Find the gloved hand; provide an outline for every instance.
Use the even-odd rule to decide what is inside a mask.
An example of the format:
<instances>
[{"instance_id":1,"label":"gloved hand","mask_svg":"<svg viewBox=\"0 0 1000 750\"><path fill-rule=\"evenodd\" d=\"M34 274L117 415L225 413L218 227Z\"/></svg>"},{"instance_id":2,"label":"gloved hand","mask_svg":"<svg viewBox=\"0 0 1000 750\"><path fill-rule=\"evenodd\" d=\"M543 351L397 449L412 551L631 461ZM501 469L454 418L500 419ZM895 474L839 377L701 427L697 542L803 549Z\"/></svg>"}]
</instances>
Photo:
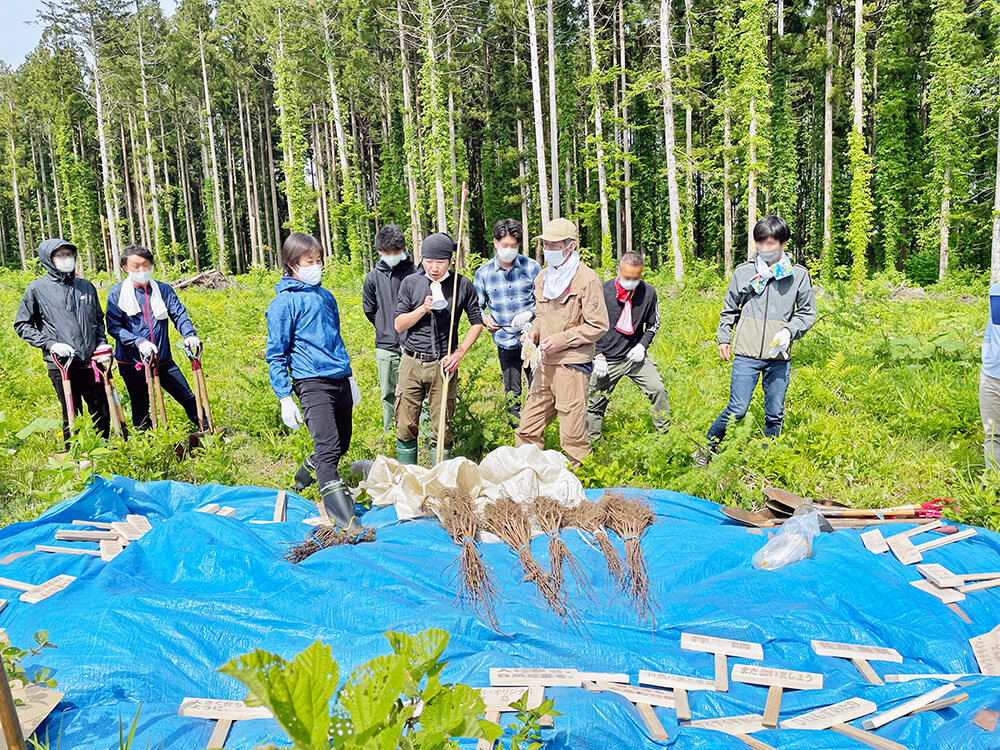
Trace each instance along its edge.
<instances>
[{"instance_id":1,"label":"gloved hand","mask_svg":"<svg viewBox=\"0 0 1000 750\"><path fill-rule=\"evenodd\" d=\"M200 340L197 336L190 336L185 338L183 342L186 347L191 351L197 353L203 343Z\"/></svg>"},{"instance_id":2,"label":"gloved hand","mask_svg":"<svg viewBox=\"0 0 1000 750\"><path fill-rule=\"evenodd\" d=\"M61 359L65 359L73 357L75 355L75 351L72 346L64 343L56 343L51 345L49 349L50 353L53 357L58 357Z\"/></svg>"},{"instance_id":3,"label":"gloved hand","mask_svg":"<svg viewBox=\"0 0 1000 750\"><path fill-rule=\"evenodd\" d=\"M144 340L139 343L138 347L141 357L145 360L155 357L158 353L158 348L150 341Z\"/></svg>"},{"instance_id":4,"label":"gloved hand","mask_svg":"<svg viewBox=\"0 0 1000 750\"><path fill-rule=\"evenodd\" d=\"M361 399L361 395L360 390L355 380L352 375L349 379L352 401L352 406L360 405Z\"/></svg>"},{"instance_id":5,"label":"gloved hand","mask_svg":"<svg viewBox=\"0 0 1000 750\"><path fill-rule=\"evenodd\" d=\"M280 399L281 417L284 424L292 430L297 430L304 422L300 409L291 396L288 396Z\"/></svg>"},{"instance_id":6,"label":"gloved hand","mask_svg":"<svg viewBox=\"0 0 1000 750\"><path fill-rule=\"evenodd\" d=\"M608 376L608 362L604 356L596 356L593 361L593 371L596 376L602 378Z\"/></svg>"},{"instance_id":7,"label":"gloved hand","mask_svg":"<svg viewBox=\"0 0 1000 750\"><path fill-rule=\"evenodd\" d=\"M534 313L529 310L525 310L514 315L512 319L509 327L513 329L522 329L527 325L531 323L534 317Z\"/></svg>"},{"instance_id":8,"label":"gloved hand","mask_svg":"<svg viewBox=\"0 0 1000 750\"><path fill-rule=\"evenodd\" d=\"M642 362L645 358L646 350L644 346L640 344L636 344L626 355L627 360L634 363Z\"/></svg>"},{"instance_id":9,"label":"gloved hand","mask_svg":"<svg viewBox=\"0 0 1000 750\"><path fill-rule=\"evenodd\" d=\"M791 334L789 328L782 328L771 343L768 356L774 358L781 354L787 357L791 341Z\"/></svg>"}]
</instances>

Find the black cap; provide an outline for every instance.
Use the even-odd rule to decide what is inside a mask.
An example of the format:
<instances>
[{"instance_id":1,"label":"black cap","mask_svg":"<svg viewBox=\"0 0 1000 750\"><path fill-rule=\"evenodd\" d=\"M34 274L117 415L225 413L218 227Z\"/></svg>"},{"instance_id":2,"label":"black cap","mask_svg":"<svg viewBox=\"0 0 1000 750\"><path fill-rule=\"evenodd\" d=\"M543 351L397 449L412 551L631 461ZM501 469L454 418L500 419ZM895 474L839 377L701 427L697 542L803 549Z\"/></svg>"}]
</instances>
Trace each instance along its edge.
<instances>
[{"instance_id":1,"label":"black cap","mask_svg":"<svg viewBox=\"0 0 1000 750\"><path fill-rule=\"evenodd\" d=\"M421 244L421 257L429 259L451 259L456 249L456 243L450 235L442 232L438 232L430 235L423 240Z\"/></svg>"}]
</instances>

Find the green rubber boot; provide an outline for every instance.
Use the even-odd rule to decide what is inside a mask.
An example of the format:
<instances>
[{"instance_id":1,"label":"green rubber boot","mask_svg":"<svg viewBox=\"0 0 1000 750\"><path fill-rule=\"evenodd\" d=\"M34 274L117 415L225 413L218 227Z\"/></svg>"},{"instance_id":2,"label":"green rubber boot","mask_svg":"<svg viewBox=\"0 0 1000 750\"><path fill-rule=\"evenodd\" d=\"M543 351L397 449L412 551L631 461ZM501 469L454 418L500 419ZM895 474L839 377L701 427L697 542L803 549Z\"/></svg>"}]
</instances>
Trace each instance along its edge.
<instances>
[{"instance_id":1,"label":"green rubber boot","mask_svg":"<svg viewBox=\"0 0 1000 750\"><path fill-rule=\"evenodd\" d=\"M398 463L405 465L417 465L417 441L402 441L397 439L397 447L396 451Z\"/></svg>"}]
</instances>

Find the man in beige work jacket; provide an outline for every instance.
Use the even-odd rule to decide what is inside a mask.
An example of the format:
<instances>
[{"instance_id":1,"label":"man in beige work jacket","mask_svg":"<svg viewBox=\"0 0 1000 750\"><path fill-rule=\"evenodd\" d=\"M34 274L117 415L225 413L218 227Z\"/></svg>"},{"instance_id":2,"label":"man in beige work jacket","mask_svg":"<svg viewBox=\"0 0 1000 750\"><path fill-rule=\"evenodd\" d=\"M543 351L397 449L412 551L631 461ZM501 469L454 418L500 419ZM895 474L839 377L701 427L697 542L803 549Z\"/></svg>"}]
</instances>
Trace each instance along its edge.
<instances>
[{"instance_id":1,"label":"man in beige work jacket","mask_svg":"<svg viewBox=\"0 0 1000 750\"><path fill-rule=\"evenodd\" d=\"M528 396L522 409L515 445L533 444L543 448L543 431L554 416L559 415L560 441L563 450L569 457L575 469L592 450L586 429L586 397L597 342L610 327L600 278L579 258L577 227L571 222L560 217L548 223L537 240L542 241L546 265L535 281L536 318L523 338L538 345L541 357Z\"/></svg>"}]
</instances>

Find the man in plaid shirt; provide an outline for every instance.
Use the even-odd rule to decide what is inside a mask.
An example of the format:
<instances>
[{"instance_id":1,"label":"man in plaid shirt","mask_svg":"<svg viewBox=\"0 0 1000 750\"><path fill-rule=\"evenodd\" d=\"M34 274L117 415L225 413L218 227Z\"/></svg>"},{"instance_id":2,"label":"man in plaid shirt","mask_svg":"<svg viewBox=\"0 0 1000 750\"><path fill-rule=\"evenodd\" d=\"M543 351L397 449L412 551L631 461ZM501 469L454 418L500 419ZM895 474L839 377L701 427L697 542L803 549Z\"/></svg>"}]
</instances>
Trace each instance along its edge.
<instances>
[{"instance_id":1,"label":"man in plaid shirt","mask_svg":"<svg viewBox=\"0 0 1000 750\"><path fill-rule=\"evenodd\" d=\"M520 341L523 329L530 324L534 316L535 302L534 289L535 279L541 271L539 263L519 253L522 242L523 232L521 223L512 219L503 219L496 223L493 229L495 257L478 269L474 277L474 283L478 296L480 307L484 311L483 323L491 333L497 348L507 402L507 409L515 426L519 418L523 371L530 387L531 374L522 361Z\"/></svg>"}]
</instances>

